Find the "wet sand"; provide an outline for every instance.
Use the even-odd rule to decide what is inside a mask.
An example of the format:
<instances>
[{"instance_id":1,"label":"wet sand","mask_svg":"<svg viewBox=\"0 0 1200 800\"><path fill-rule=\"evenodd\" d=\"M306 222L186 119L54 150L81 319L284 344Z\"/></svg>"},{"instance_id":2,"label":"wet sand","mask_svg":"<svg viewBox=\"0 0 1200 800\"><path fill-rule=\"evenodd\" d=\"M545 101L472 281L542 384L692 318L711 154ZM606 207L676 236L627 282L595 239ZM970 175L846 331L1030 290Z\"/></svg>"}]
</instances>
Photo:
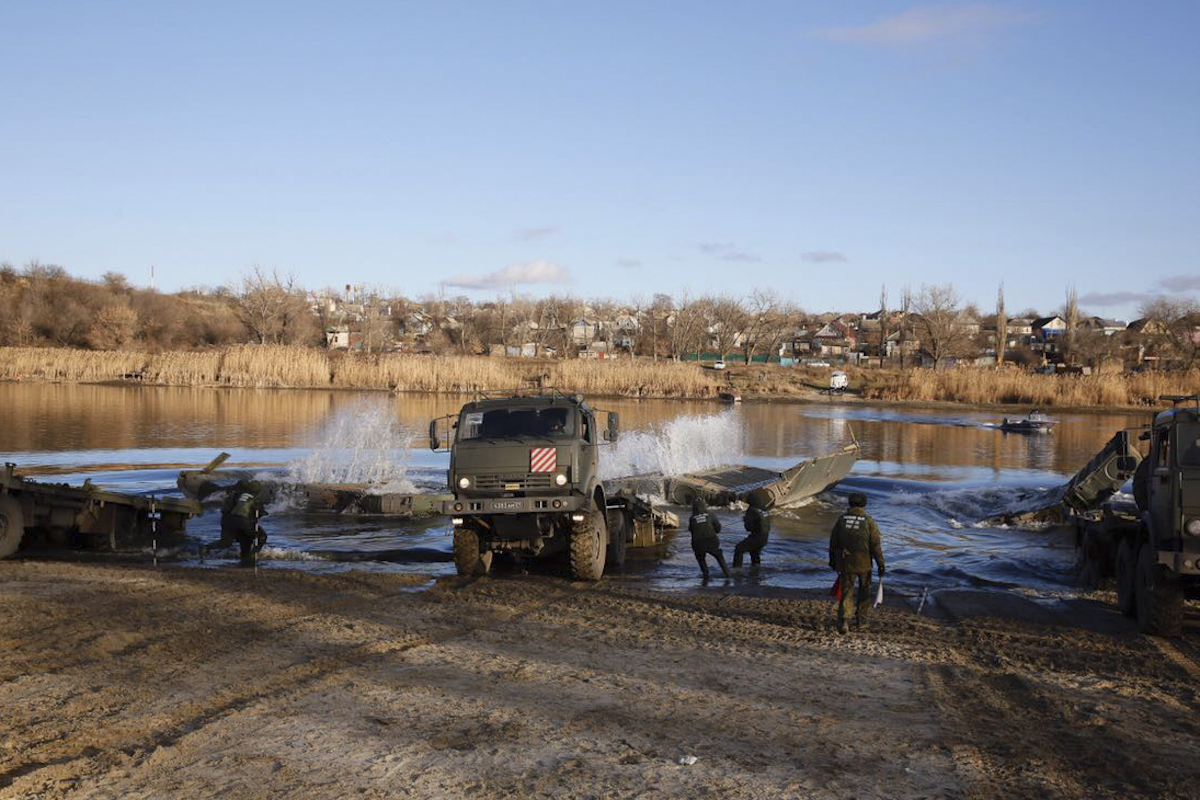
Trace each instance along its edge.
<instances>
[{"instance_id":1,"label":"wet sand","mask_svg":"<svg viewBox=\"0 0 1200 800\"><path fill-rule=\"evenodd\" d=\"M612 584L583 585L545 576L431 582L416 575L348 573L321 575L289 570L190 569L29 561L0 563L0 798L505 797L845 798L1196 797L1200 790L1200 667L1194 645L1143 638L1109 608L1082 600L1078 607L1085 627L1066 626L1070 612L1044 617L1010 599L996 605L977 593L947 594L933 617L896 606L878 609L870 635L839 636L832 628L831 601L817 597L745 597L711 590L676 596Z\"/></svg>"}]
</instances>

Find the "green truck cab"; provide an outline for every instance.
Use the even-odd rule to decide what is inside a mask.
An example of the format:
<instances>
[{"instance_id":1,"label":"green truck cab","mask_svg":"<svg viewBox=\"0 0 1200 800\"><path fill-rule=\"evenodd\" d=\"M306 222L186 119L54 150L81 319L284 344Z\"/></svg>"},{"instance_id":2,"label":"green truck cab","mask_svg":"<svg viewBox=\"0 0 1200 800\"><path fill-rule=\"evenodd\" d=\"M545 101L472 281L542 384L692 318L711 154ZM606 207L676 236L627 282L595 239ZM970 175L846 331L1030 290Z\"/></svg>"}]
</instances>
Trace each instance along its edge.
<instances>
[{"instance_id":1,"label":"green truck cab","mask_svg":"<svg viewBox=\"0 0 1200 800\"><path fill-rule=\"evenodd\" d=\"M1183 599L1200 597L1200 395L1162 397L1173 404L1173 408L1155 412L1138 439L1148 443L1144 457L1128 438L1128 431L1119 432L1106 449L1079 475L1111 473L1114 485L1132 475L1133 502L1111 500L1098 504L1112 492L1074 497L1069 490L1067 500L1076 526L1077 564L1084 585L1095 586L1109 574L1115 578L1118 610L1135 618L1142 632L1170 637L1182 635Z\"/></svg>"},{"instance_id":2,"label":"green truck cab","mask_svg":"<svg viewBox=\"0 0 1200 800\"><path fill-rule=\"evenodd\" d=\"M453 518L455 563L459 575L479 575L488 572L495 552L538 558L567 554L572 577L583 580L599 580L607 563L617 567L623 562L626 539L623 525L613 525L620 531L610 536L607 499L599 473L599 455L604 443L617 441L619 427L618 414L609 412L603 430L598 423L598 412L587 404L581 395L556 394L484 399L465 404L458 415L434 419L430 424L430 448L451 451L447 481L454 498L441 504L443 513Z\"/></svg>"},{"instance_id":3,"label":"green truck cab","mask_svg":"<svg viewBox=\"0 0 1200 800\"><path fill-rule=\"evenodd\" d=\"M1156 413L1149 430L1143 436L1149 443L1148 451L1132 478L1137 511L1136 525L1128 526L1117 547L1115 570L1119 604L1124 612L1135 614L1142 631L1169 636L1180 635L1182 628L1183 598L1200 594L1200 395L1165 397L1174 403L1174 408Z\"/></svg>"}]
</instances>

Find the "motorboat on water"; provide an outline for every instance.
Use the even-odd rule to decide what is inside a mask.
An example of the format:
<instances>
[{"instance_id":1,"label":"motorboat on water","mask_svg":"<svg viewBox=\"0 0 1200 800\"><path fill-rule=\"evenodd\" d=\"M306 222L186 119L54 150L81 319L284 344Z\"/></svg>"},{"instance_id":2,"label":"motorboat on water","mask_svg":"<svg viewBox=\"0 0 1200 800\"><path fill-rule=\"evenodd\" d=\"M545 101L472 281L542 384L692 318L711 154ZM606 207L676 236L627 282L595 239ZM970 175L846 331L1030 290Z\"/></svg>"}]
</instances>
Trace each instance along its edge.
<instances>
[{"instance_id":1,"label":"motorboat on water","mask_svg":"<svg viewBox=\"0 0 1200 800\"><path fill-rule=\"evenodd\" d=\"M1007 432L1032 433L1050 433L1058 422L1047 417L1038 410L1034 410L1023 419L1010 419L1006 417L1000 425L1000 429Z\"/></svg>"}]
</instances>

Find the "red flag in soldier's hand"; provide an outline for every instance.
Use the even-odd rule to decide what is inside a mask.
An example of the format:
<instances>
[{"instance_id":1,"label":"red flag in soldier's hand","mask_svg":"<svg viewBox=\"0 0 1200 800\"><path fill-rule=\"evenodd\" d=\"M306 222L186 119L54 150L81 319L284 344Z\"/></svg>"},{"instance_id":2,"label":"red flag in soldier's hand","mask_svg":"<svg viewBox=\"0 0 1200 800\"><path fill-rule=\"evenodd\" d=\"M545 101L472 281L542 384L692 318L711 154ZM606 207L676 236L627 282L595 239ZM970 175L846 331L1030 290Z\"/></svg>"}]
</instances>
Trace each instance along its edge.
<instances>
[{"instance_id":1,"label":"red flag in soldier's hand","mask_svg":"<svg viewBox=\"0 0 1200 800\"><path fill-rule=\"evenodd\" d=\"M843 592L840 575L835 581L829 592L830 595L839 601L843 597Z\"/></svg>"}]
</instances>

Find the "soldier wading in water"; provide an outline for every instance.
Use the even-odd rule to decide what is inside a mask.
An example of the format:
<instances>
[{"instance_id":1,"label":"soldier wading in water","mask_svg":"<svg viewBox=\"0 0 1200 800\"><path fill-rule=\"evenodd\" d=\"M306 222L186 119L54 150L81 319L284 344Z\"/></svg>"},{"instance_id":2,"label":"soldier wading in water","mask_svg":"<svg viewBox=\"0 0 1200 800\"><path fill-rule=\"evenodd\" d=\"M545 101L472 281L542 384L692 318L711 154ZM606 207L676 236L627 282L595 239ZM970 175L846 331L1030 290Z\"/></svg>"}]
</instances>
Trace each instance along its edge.
<instances>
[{"instance_id":1,"label":"soldier wading in water","mask_svg":"<svg viewBox=\"0 0 1200 800\"><path fill-rule=\"evenodd\" d=\"M865 512L867 498L861 492L849 495L849 508L834 525L830 539L829 556L830 567L839 573L841 597L838 609L838 631L843 634L848 632L847 619L851 608L855 608L855 623L859 630L866 631L871 601L871 569L872 559L877 565L880 578L885 574L885 564L882 552L879 529L874 519Z\"/></svg>"},{"instance_id":2,"label":"soldier wading in water","mask_svg":"<svg viewBox=\"0 0 1200 800\"><path fill-rule=\"evenodd\" d=\"M240 480L227 493L221 509L221 538L216 542L205 547L202 555L213 549L229 548L236 540L240 548L240 557L243 564L252 564L255 555L261 550L267 539L266 533L258 526L259 518L267 514L263 497L263 486L257 481Z\"/></svg>"},{"instance_id":3,"label":"soldier wading in water","mask_svg":"<svg viewBox=\"0 0 1200 800\"><path fill-rule=\"evenodd\" d=\"M748 500L749 505L743 517L743 524L749 534L734 547L733 566L736 570L742 566L744 555L748 553L752 564L757 567L761 563L760 552L766 546L771 528L771 522L768 512L771 505L771 495L764 490L759 489L750 493Z\"/></svg>"},{"instance_id":4,"label":"soldier wading in water","mask_svg":"<svg viewBox=\"0 0 1200 800\"><path fill-rule=\"evenodd\" d=\"M731 576L720 548L718 536L721 526L719 519L708 512L707 505L703 499L695 498L692 504L692 515L689 520L689 529L693 551L701 569L704 580L708 580L710 575L706 561L708 555L714 555L726 579Z\"/></svg>"}]
</instances>

